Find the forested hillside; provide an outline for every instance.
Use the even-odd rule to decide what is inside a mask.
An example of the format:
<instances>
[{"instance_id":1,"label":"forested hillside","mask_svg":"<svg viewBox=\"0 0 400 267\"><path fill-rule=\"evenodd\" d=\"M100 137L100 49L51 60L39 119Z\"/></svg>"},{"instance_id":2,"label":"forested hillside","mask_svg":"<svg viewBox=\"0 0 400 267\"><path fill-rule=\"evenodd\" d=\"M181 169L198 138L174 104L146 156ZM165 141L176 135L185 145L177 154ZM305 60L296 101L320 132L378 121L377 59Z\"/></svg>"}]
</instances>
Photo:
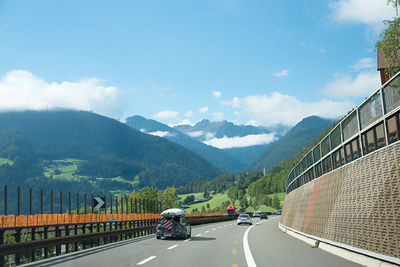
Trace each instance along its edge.
<instances>
[{"instance_id":1,"label":"forested hillside","mask_svg":"<svg viewBox=\"0 0 400 267\"><path fill-rule=\"evenodd\" d=\"M272 144L245 169L248 171L263 171L265 167L267 171L280 162L292 157L302 148L310 145L313 139L317 137L323 130L329 127L333 122L332 120L324 119L316 116L312 116L304 119L292 128L283 138Z\"/></svg>"},{"instance_id":2,"label":"forested hillside","mask_svg":"<svg viewBox=\"0 0 400 267\"><path fill-rule=\"evenodd\" d=\"M223 173L223 171L195 153L177 144L162 138L142 133L116 120L89 112L64 110L56 111L40 111L12 112L0 113L0 158L7 159L14 164L3 163L0 167L0 178L1 184L10 184L10 181L21 184L30 178L45 177L43 162L71 158L81 159L75 174L81 176L108 178L123 176L137 177L139 183L138 187L152 186L162 189L172 185L179 186L201 177L209 180Z\"/></svg>"}]
</instances>

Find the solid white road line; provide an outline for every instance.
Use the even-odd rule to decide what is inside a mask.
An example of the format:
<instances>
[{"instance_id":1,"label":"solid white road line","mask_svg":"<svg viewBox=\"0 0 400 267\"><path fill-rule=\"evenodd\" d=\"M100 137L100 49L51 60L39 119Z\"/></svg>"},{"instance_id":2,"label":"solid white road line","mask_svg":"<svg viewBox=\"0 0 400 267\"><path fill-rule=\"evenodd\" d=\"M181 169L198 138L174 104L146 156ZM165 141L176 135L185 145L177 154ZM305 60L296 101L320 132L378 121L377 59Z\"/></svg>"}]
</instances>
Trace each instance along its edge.
<instances>
[{"instance_id":1,"label":"solid white road line","mask_svg":"<svg viewBox=\"0 0 400 267\"><path fill-rule=\"evenodd\" d=\"M136 264L138 265L142 265L155 258L156 258L156 256L152 256Z\"/></svg>"},{"instance_id":2,"label":"solid white road line","mask_svg":"<svg viewBox=\"0 0 400 267\"><path fill-rule=\"evenodd\" d=\"M245 233L243 239L243 244L244 248L245 256L247 263L248 267L257 267L251 253L251 251L249 247L248 240L248 234L251 228L258 224L268 221L266 220L257 223L248 228ZM276 218L271 218L273 219L277 218L275 217Z\"/></svg>"}]
</instances>

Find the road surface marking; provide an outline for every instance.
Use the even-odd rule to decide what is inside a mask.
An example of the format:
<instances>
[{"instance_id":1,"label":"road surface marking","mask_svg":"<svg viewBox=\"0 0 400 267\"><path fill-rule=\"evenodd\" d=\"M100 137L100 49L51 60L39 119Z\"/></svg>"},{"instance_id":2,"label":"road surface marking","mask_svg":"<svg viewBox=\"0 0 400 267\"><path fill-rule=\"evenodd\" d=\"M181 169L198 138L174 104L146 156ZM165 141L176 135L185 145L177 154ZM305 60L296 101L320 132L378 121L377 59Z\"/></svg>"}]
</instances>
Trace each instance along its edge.
<instances>
[{"instance_id":1,"label":"road surface marking","mask_svg":"<svg viewBox=\"0 0 400 267\"><path fill-rule=\"evenodd\" d=\"M169 250L174 248L178 246L179 245L174 245L168 248Z\"/></svg>"},{"instance_id":2,"label":"road surface marking","mask_svg":"<svg viewBox=\"0 0 400 267\"><path fill-rule=\"evenodd\" d=\"M191 240L191 238L187 239L183 242L187 242Z\"/></svg>"},{"instance_id":3,"label":"road surface marking","mask_svg":"<svg viewBox=\"0 0 400 267\"><path fill-rule=\"evenodd\" d=\"M152 256L136 264L138 265L142 265L155 258L156 258L156 256Z\"/></svg>"},{"instance_id":4,"label":"road surface marking","mask_svg":"<svg viewBox=\"0 0 400 267\"><path fill-rule=\"evenodd\" d=\"M232 264L232 267L238 267L238 264Z\"/></svg>"},{"instance_id":5,"label":"road surface marking","mask_svg":"<svg viewBox=\"0 0 400 267\"><path fill-rule=\"evenodd\" d=\"M236 248L235 250L234 248L232 251L232 254L236 254L237 252Z\"/></svg>"},{"instance_id":6,"label":"road surface marking","mask_svg":"<svg viewBox=\"0 0 400 267\"><path fill-rule=\"evenodd\" d=\"M267 221L263 221L255 224L248 228L245 233L243 239L243 243L245 255L246 260L247 264L248 267L257 267L257 265L256 265L253 257L252 256L250 248L248 242L248 234L251 228L252 228L256 225Z\"/></svg>"},{"instance_id":7,"label":"road surface marking","mask_svg":"<svg viewBox=\"0 0 400 267\"><path fill-rule=\"evenodd\" d=\"M209 231L205 231L205 233L209 233Z\"/></svg>"},{"instance_id":8,"label":"road surface marking","mask_svg":"<svg viewBox=\"0 0 400 267\"><path fill-rule=\"evenodd\" d=\"M216 230L216 228L211 229L214 230Z\"/></svg>"},{"instance_id":9,"label":"road surface marking","mask_svg":"<svg viewBox=\"0 0 400 267\"><path fill-rule=\"evenodd\" d=\"M203 234L198 234L195 236L201 236Z\"/></svg>"},{"instance_id":10,"label":"road surface marking","mask_svg":"<svg viewBox=\"0 0 400 267\"><path fill-rule=\"evenodd\" d=\"M239 242L237 241L233 242L236 244Z\"/></svg>"}]
</instances>

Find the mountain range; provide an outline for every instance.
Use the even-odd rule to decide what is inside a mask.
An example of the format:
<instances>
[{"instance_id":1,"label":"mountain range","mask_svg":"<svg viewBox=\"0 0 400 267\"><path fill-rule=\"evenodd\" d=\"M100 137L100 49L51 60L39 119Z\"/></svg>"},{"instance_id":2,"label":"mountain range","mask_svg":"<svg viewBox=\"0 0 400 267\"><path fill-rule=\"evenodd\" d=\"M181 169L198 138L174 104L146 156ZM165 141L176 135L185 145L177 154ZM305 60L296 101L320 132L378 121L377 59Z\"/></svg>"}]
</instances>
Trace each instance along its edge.
<instances>
[{"instance_id":1,"label":"mountain range","mask_svg":"<svg viewBox=\"0 0 400 267\"><path fill-rule=\"evenodd\" d=\"M273 128L259 127L244 125L234 125L233 123L225 121L217 122L212 122L205 120L200 121L193 126L189 125L180 125L172 128L162 123L139 116L133 116L126 119L127 124L141 131L154 135L162 136L171 141L175 142L192 150L202 156L215 165L223 169L229 173L240 171L267 171L275 165L282 161L294 156L302 147L310 145L313 138L316 138L324 129L329 127L334 121L325 119L316 116L312 116L304 119L292 128L281 126ZM233 147L221 149L205 144L212 139L217 146L219 141L229 143ZM253 145L255 140L262 140L263 137L266 141L270 140L270 143L262 145Z\"/></svg>"},{"instance_id":2,"label":"mountain range","mask_svg":"<svg viewBox=\"0 0 400 267\"><path fill-rule=\"evenodd\" d=\"M121 176L137 177L140 187L149 186L163 188L173 185L177 186L184 185L189 181L202 177L206 179L212 179L225 172L191 150L161 137L145 134L119 121L90 112L65 110L57 111L33 111L0 113L0 157L13 161L20 158L30 163L26 167L30 176L40 176L45 172L39 167L41 162L45 160L57 160L71 158L83 160L78 166L76 175L109 178Z\"/></svg>"}]
</instances>

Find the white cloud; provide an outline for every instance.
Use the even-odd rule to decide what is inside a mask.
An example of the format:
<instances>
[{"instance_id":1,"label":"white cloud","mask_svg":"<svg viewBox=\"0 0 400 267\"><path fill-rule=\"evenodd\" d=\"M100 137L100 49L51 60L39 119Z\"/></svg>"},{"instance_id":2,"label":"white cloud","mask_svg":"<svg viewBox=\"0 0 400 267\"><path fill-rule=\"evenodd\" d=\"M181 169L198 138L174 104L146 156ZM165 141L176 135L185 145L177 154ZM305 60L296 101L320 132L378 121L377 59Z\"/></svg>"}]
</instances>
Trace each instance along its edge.
<instances>
[{"instance_id":1,"label":"white cloud","mask_svg":"<svg viewBox=\"0 0 400 267\"><path fill-rule=\"evenodd\" d=\"M355 79L353 80L350 75L344 74L336 74L335 77L336 79L321 90L321 93L328 96L335 97L347 98L352 97L367 97L379 88L380 84L380 78L379 73L374 70L372 71L367 71L359 73Z\"/></svg>"},{"instance_id":2,"label":"white cloud","mask_svg":"<svg viewBox=\"0 0 400 267\"><path fill-rule=\"evenodd\" d=\"M241 106L243 108L242 113L247 115L252 119L251 121L252 125L268 125L280 123L284 125L293 126L302 120L303 118L315 115L325 118L336 119L346 114L350 110L355 107L355 104L349 101L340 102L336 102L328 100L321 100L320 102L312 103L303 103L293 96L283 95L277 92L273 92L271 96L265 95L256 95L248 96L240 100Z\"/></svg>"},{"instance_id":3,"label":"white cloud","mask_svg":"<svg viewBox=\"0 0 400 267\"><path fill-rule=\"evenodd\" d=\"M272 74L274 76L279 77L288 76L289 74L289 70L282 70L281 72Z\"/></svg>"},{"instance_id":4,"label":"white cloud","mask_svg":"<svg viewBox=\"0 0 400 267\"><path fill-rule=\"evenodd\" d=\"M395 9L392 5L387 5L387 0L341 0L329 4L329 6L333 11L333 18L337 21L347 23L345 22L362 23L366 24L376 32L379 32L383 27L382 21L386 19L391 19L396 16Z\"/></svg>"},{"instance_id":5,"label":"white cloud","mask_svg":"<svg viewBox=\"0 0 400 267\"><path fill-rule=\"evenodd\" d=\"M172 132L164 131L157 131L155 132L149 132L148 134L161 137L173 137L177 134L170 133Z\"/></svg>"},{"instance_id":6,"label":"white cloud","mask_svg":"<svg viewBox=\"0 0 400 267\"><path fill-rule=\"evenodd\" d=\"M361 70L359 69L370 68L376 67L376 60L372 58L364 58L360 60L353 65L349 66L356 71Z\"/></svg>"},{"instance_id":7,"label":"white cloud","mask_svg":"<svg viewBox=\"0 0 400 267\"><path fill-rule=\"evenodd\" d=\"M166 136L173 137L177 135L168 131L163 131L147 132L147 130L143 128L139 130L141 131L141 132L156 136L163 137L168 137Z\"/></svg>"},{"instance_id":8,"label":"white cloud","mask_svg":"<svg viewBox=\"0 0 400 267\"><path fill-rule=\"evenodd\" d=\"M188 132L187 135L193 138L197 138L203 136L204 134L204 132L202 131L194 131L192 132Z\"/></svg>"},{"instance_id":9,"label":"white cloud","mask_svg":"<svg viewBox=\"0 0 400 267\"><path fill-rule=\"evenodd\" d=\"M166 110L168 111L163 111L158 113L154 115L154 118L161 119L168 119L177 117L178 113L179 112L173 111L172 111Z\"/></svg>"},{"instance_id":10,"label":"white cloud","mask_svg":"<svg viewBox=\"0 0 400 267\"><path fill-rule=\"evenodd\" d=\"M213 97L218 98L220 98L222 95L223 94L219 91L214 91L212 92L213 96Z\"/></svg>"},{"instance_id":11,"label":"white cloud","mask_svg":"<svg viewBox=\"0 0 400 267\"><path fill-rule=\"evenodd\" d=\"M221 149L225 149L239 147L245 147L259 145L265 145L270 143L276 140L275 133L269 133L271 134L249 135L242 137L235 137L229 138L225 136L226 137L220 138L213 138L203 142L204 143Z\"/></svg>"},{"instance_id":12,"label":"white cloud","mask_svg":"<svg viewBox=\"0 0 400 267\"><path fill-rule=\"evenodd\" d=\"M195 114L191 111L187 111L185 115L188 117L191 117Z\"/></svg>"},{"instance_id":13,"label":"white cloud","mask_svg":"<svg viewBox=\"0 0 400 267\"><path fill-rule=\"evenodd\" d=\"M43 110L57 108L63 108L92 111L100 114L117 118L123 115L123 105L119 98L119 92L117 88L113 86L106 87L100 84L102 81L96 78L91 78L83 79L76 83L65 81L59 84L54 82L50 83L33 75L33 74L25 70L12 70L1 77L0 84L0 111Z\"/></svg>"},{"instance_id":14,"label":"white cloud","mask_svg":"<svg viewBox=\"0 0 400 267\"><path fill-rule=\"evenodd\" d=\"M202 107L204 108L200 108L199 111L200 113L204 113L208 112L209 108L210 107Z\"/></svg>"},{"instance_id":15,"label":"white cloud","mask_svg":"<svg viewBox=\"0 0 400 267\"><path fill-rule=\"evenodd\" d=\"M222 120L224 116L225 115L221 112L216 112L212 113L212 114L214 118L214 120Z\"/></svg>"},{"instance_id":16,"label":"white cloud","mask_svg":"<svg viewBox=\"0 0 400 267\"><path fill-rule=\"evenodd\" d=\"M183 121L176 124L169 123L168 126L172 128L176 126L183 125L189 125L194 126L194 122L193 124L189 119L184 119Z\"/></svg>"},{"instance_id":17,"label":"white cloud","mask_svg":"<svg viewBox=\"0 0 400 267\"><path fill-rule=\"evenodd\" d=\"M239 108L240 106L240 101L238 97L234 97L232 101L224 100L221 101L221 105L224 106L232 106L236 108Z\"/></svg>"}]
</instances>

